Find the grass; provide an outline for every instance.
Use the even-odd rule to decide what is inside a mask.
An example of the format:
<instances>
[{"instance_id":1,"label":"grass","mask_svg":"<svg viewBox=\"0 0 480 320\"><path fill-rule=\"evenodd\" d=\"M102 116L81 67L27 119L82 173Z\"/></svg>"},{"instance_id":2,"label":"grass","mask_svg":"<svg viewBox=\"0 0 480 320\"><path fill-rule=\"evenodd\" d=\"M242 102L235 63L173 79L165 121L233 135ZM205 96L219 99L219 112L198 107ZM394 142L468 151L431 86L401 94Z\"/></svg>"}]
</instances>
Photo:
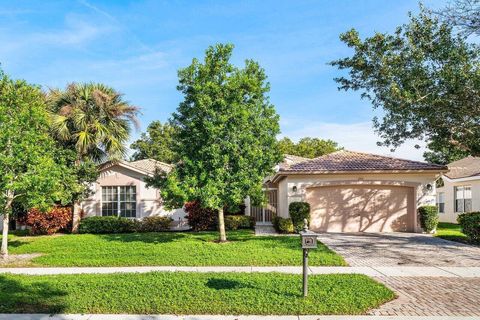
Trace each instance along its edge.
<instances>
[{"instance_id":1,"label":"grass","mask_svg":"<svg viewBox=\"0 0 480 320\"><path fill-rule=\"evenodd\" d=\"M183 273L154 272L142 274L96 274L40 276L0 275L0 313L118 313L141 314L263 314L288 315L311 314L362 314L369 310L395 298L394 293L383 285L363 275L332 274L310 276L309 298L301 297L301 276L275 273L258 274L210 273Z\"/></svg>"},{"instance_id":2,"label":"grass","mask_svg":"<svg viewBox=\"0 0 480 320\"><path fill-rule=\"evenodd\" d=\"M250 229L228 232L229 242L221 244L215 242L218 236L216 232L135 233L131 234L96 235L88 234L27 237L10 236L10 254L42 253L40 257L34 258L28 266L205 266L267 266L302 265L302 254L299 237L280 237L270 236L255 237ZM310 265L347 265L341 257L320 243L318 249L310 251Z\"/></svg>"},{"instance_id":3,"label":"grass","mask_svg":"<svg viewBox=\"0 0 480 320\"><path fill-rule=\"evenodd\" d=\"M460 227L458 224L450 223L440 222L437 227L437 233L434 235L437 237L448 240L453 241L464 243L469 243L467 236L463 233L462 232Z\"/></svg>"}]
</instances>

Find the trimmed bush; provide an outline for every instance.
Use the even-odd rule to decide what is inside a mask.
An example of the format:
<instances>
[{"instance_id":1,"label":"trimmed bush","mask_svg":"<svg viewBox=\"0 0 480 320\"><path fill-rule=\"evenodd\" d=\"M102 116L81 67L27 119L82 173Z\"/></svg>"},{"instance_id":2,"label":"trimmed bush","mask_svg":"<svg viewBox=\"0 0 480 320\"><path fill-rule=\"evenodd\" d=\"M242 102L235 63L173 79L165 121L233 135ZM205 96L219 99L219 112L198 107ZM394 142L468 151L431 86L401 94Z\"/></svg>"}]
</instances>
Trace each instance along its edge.
<instances>
[{"instance_id":1,"label":"trimmed bush","mask_svg":"<svg viewBox=\"0 0 480 320\"><path fill-rule=\"evenodd\" d=\"M238 215L226 215L225 218L225 226L226 230L248 229L252 229L255 225L255 221L254 217L250 216Z\"/></svg>"},{"instance_id":2,"label":"trimmed bush","mask_svg":"<svg viewBox=\"0 0 480 320\"><path fill-rule=\"evenodd\" d=\"M126 218L109 216L104 217L102 216L96 216L94 217L89 217L85 218L80 221L79 229L79 233L103 234L118 233L129 233L134 232L137 228L139 223L134 220Z\"/></svg>"},{"instance_id":3,"label":"trimmed bush","mask_svg":"<svg viewBox=\"0 0 480 320\"><path fill-rule=\"evenodd\" d=\"M137 232L159 232L166 231L170 230L170 225L173 220L173 219L169 217L159 216L153 216L149 217L146 217L141 220L137 222L136 229Z\"/></svg>"},{"instance_id":4,"label":"trimmed bush","mask_svg":"<svg viewBox=\"0 0 480 320\"><path fill-rule=\"evenodd\" d=\"M289 233L293 233L295 232L293 223L291 218L284 218L276 216L277 217L274 217L272 222L274 227L277 232L285 234Z\"/></svg>"},{"instance_id":5,"label":"trimmed bush","mask_svg":"<svg viewBox=\"0 0 480 320\"><path fill-rule=\"evenodd\" d=\"M27 215L22 219L29 228L30 226L29 233L33 235L48 235L53 234L57 232L62 229L66 228L72 219L72 213L70 208L66 207L56 207L47 212L43 212L39 210L34 208L28 211Z\"/></svg>"},{"instance_id":6,"label":"trimmed bush","mask_svg":"<svg viewBox=\"0 0 480 320\"><path fill-rule=\"evenodd\" d=\"M309 203L303 202L292 202L289 206L289 214L291 218L295 231L298 232L302 230L304 226L304 219L307 219L308 222L310 222L310 207Z\"/></svg>"},{"instance_id":7,"label":"trimmed bush","mask_svg":"<svg viewBox=\"0 0 480 320\"><path fill-rule=\"evenodd\" d=\"M480 212L471 212L469 213L463 213L458 216L457 220L461 227L462 231L468 238L470 242L476 244L480 244Z\"/></svg>"},{"instance_id":8,"label":"trimmed bush","mask_svg":"<svg viewBox=\"0 0 480 320\"><path fill-rule=\"evenodd\" d=\"M430 233L434 232L436 229L439 221L438 210L436 206L428 205L430 206L422 206L418 208L418 214L421 226L425 232Z\"/></svg>"},{"instance_id":9,"label":"trimmed bush","mask_svg":"<svg viewBox=\"0 0 480 320\"><path fill-rule=\"evenodd\" d=\"M186 219L188 220L188 223L192 228L195 231L215 230L217 226L218 216L218 212L215 210L206 208L202 208L198 201L192 201L185 204L184 208L187 213Z\"/></svg>"}]
</instances>

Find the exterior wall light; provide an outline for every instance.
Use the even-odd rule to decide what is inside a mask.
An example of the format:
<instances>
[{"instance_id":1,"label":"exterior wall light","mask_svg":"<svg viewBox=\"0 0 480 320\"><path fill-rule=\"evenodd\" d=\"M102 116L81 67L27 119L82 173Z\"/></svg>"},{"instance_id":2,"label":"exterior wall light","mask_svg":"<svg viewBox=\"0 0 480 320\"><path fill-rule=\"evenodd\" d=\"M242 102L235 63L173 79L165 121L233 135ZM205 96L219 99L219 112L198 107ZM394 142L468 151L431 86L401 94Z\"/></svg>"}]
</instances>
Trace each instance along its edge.
<instances>
[{"instance_id":1,"label":"exterior wall light","mask_svg":"<svg viewBox=\"0 0 480 320\"><path fill-rule=\"evenodd\" d=\"M297 186L293 186L292 189L292 190L295 194L297 191Z\"/></svg>"}]
</instances>

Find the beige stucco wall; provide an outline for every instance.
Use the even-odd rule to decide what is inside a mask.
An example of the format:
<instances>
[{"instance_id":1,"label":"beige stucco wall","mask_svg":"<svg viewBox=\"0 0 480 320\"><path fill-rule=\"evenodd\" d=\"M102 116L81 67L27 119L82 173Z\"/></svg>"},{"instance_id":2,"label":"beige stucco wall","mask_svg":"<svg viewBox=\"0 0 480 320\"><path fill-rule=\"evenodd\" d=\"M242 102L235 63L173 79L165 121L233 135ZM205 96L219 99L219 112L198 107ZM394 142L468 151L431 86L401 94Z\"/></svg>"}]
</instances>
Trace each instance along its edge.
<instances>
[{"instance_id":1,"label":"beige stucco wall","mask_svg":"<svg viewBox=\"0 0 480 320\"><path fill-rule=\"evenodd\" d=\"M375 184L393 184L409 186L414 188L414 195L416 207L423 205L434 205L436 200L435 181L439 175L434 173L390 173L386 174L370 173L366 174L357 173L353 174L332 174L290 175L283 178L278 184L278 215L282 217L288 217L288 207L291 202L298 201L305 201L307 188L319 184L332 182L349 181L357 181L358 183ZM426 187L427 184L432 185L432 190L428 191ZM293 191L293 186L297 186L297 192Z\"/></svg>"},{"instance_id":2,"label":"beige stucco wall","mask_svg":"<svg viewBox=\"0 0 480 320\"><path fill-rule=\"evenodd\" d=\"M136 211L137 218L157 215L168 216L177 221L184 218L185 214L182 208L169 211L164 208L160 197L159 190L152 188L148 188L144 180L145 175L141 173L126 168L119 165L115 165L101 172L99 179L91 186L93 194L86 200L82 204L82 208L86 216L101 216L102 186L136 186L136 200L137 204Z\"/></svg>"},{"instance_id":3,"label":"beige stucco wall","mask_svg":"<svg viewBox=\"0 0 480 320\"><path fill-rule=\"evenodd\" d=\"M455 202L454 187L459 186L471 186L472 196L472 211L480 211L480 179L475 180L459 181L449 181L444 178L444 186L437 189L437 194L444 191L445 199L445 213L439 213L439 217L441 222L457 223L458 213L455 212Z\"/></svg>"}]
</instances>

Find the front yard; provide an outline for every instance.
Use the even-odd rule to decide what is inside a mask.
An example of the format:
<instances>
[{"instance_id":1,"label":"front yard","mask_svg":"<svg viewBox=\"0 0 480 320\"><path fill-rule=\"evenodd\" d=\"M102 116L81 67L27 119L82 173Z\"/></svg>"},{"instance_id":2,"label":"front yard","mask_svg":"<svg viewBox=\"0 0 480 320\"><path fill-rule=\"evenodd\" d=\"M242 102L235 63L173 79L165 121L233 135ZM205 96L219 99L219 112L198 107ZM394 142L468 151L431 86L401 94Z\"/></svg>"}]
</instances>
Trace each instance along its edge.
<instances>
[{"instance_id":1,"label":"front yard","mask_svg":"<svg viewBox=\"0 0 480 320\"><path fill-rule=\"evenodd\" d=\"M202 232L198 233L188 232L142 233L98 235L89 234L42 236L33 237L11 236L10 241L10 254L42 254L23 265L28 266L64 266L68 267L79 266L284 266L302 265L302 252L300 248L300 241L299 237L283 236L277 237L273 236L255 237L250 229L228 232L229 243L219 244L214 241L218 238L218 232ZM346 264L342 257L332 251L320 243L318 249L310 251L310 265L342 266Z\"/></svg>"},{"instance_id":2,"label":"front yard","mask_svg":"<svg viewBox=\"0 0 480 320\"><path fill-rule=\"evenodd\" d=\"M437 233L434 235L437 237L448 240L453 241L464 243L469 243L467 236L461 231L461 228L459 224L441 222L438 225L437 229Z\"/></svg>"},{"instance_id":3,"label":"front yard","mask_svg":"<svg viewBox=\"0 0 480 320\"><path fill-rule=\"evenodd\" d=\"M6 275L0 276L0 313L108 313L153 314L285 314L293 315L302 314L361 314L394 298L394 293L381 284L363 275L316 275L310 277L309 297L305 299L301 294L301 276L274 273L262 274L156 272L143 274L74 275L38 276L22 276Z\"/></svg>"}]
</instances>

